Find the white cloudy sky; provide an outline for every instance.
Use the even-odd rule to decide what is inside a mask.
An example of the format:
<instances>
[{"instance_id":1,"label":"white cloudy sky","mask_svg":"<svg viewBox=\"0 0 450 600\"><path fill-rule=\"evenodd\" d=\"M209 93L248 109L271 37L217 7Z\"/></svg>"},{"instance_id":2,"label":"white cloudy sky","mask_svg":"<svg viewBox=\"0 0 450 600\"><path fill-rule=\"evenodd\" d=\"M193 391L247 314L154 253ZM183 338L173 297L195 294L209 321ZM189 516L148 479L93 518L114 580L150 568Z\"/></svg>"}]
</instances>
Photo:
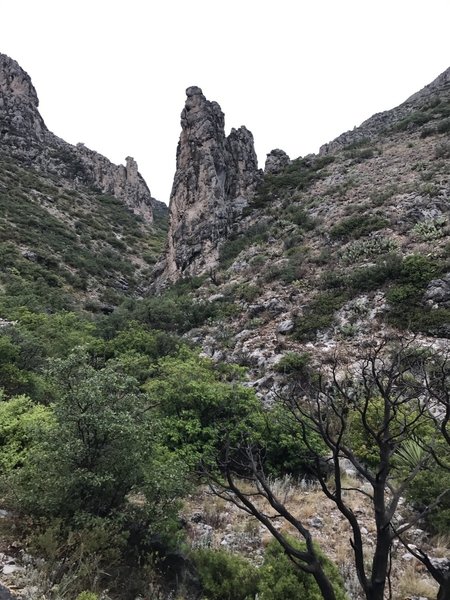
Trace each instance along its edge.
<instances>
[{"instance_id":1,"label":"white cloudy sky","mask_svg":"<svg viewBox=\"0 0 450 600\"><path fill-rule=\"evenodd\" d=\"M395 106L436 77L450 65L450 0L243 0L0 0L1 35L0 51L16 59L31 76L39 96L41 113L50 129L71 143L82 142L120 164L128 154L135 158L154 196L168 202L175 165L175 152L180 129L179 116L184 103L186 86L199 85L208 99L217 100L225 113L227 129L245 124L253 133L261 166L271 148L282 147L292 158L318 151L319 146L378 112Z\"/></svg>"}]
</instances>

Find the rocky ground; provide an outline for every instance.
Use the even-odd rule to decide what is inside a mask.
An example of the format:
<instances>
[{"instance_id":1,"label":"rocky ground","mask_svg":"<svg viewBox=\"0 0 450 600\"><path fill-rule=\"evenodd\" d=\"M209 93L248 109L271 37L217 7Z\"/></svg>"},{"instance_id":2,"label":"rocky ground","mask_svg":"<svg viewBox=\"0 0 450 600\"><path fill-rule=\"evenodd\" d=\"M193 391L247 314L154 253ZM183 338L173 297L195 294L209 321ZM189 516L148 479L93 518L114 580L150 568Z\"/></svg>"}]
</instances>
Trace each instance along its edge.
<instances>
[{"instance_id":1,"label":"rocky ground","mask_svg":"<svg viewBox=\"0 0 450 600\"><path fill-rule=\"evenodd\" d=\"M187 498L180 515L183 521L188 544L193 548L218 548L242 555L257 565L261 565L264 559L264 548L272 537L257 520L238 509L235 505L216 496L208 488L200 488ZM302 520L320 546L337 565L343 577L350 600L363 600L354 569L348 524L333 504L325 499L316 484L287 477L270 482L277 496L283 501L295 517ZM0 600L43 600L43 581L41 573L43 566L39 558L30 556L20 544L10 540L6 547L4 540L0 557ZM393 600L434 600L438 587L422 566L398 541L394 546L395 568L392 573ZM368 558L374 543L374 527L366 497L357 490L363 486L349 467L346 486L353 489L347 493L347 500L361 523ZM418 545L427 550L435 562L447 561L450 547L450 538L443 536L430 537L421 527L416 527L410 531L407 542L414 548ZM406 522L412 515L411 509L403 499L399 523ZM275 526L283 532L293 532L281 519ZM261 500L259 507L265 506Z\"/></svg>"},{"instance_id":2,"label":"rocky ground","mask_svg":"<svg viewBox=\"0 0 450 600\"><path fill-rule=\"evenodd\" d=\"M232 504L217 497L205 488L190 496L182 513L190 542L193 547L221 548L241 554L256 564L262 564L265 546L272 537L254 518L245 514ZM303 520L317 542L337 565L344 578L349 597L353 600L362 600L361 594L353 564L349 527L346 521L332 503L324 499L322 492L315 485L286 478L272 482L277 496L283 500L295 517ZM437 587L434 581L421 565L398 541L394 547L395 568L392 575L393 600L433 599L437 596ZM368 557L374 544L374 527L367 501L361 493L352 490L348 495L350 505L360 520ZM447 560L450 540L438 536L432 539L421 527L415 527L410 533L408 544L421 544L436 561ZM403 500L401 515L404 522L411 515L411 510ZM348 487L358 487L362 484L349 473ZM276 524L280 530L290 532L289 528L281 520Z\"/></svg>"}]
</instances>

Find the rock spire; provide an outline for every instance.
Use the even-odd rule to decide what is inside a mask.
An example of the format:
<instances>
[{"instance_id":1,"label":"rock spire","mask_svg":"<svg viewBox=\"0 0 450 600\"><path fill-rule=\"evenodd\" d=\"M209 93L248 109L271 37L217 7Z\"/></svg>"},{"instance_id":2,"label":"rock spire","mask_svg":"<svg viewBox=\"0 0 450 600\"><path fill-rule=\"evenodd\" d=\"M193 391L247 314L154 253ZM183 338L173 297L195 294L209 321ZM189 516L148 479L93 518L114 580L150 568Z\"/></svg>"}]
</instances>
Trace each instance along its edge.
<instances>
[{"instance_id":1,"label":"rock spire","mask_svg":"<svg viewBox=\"0 0 450 600\"><path fill-rule=\"evenodd\" d=\"M181 133L177 150L176 169L169 207L170 220L167 251L163 273L163 279L174 281L182 277L202 274L214 268L218 260L220 244L229 236L253 194L260 177L252 134L244 127L233 129L227 138L224 128L224 115L218 103L207 100L198 86L188 87L185 106L181 114Z\"/></svg>"}]
</instances>

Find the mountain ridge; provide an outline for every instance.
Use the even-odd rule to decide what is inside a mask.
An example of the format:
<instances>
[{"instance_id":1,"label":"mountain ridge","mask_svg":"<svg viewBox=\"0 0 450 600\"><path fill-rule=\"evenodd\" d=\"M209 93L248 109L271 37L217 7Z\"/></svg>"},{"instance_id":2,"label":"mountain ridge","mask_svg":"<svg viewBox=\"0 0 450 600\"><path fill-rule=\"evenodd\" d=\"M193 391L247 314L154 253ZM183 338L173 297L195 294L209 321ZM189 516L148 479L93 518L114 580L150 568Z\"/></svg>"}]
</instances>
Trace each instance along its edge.
<instances>
[{"instance_id":1,"label":"mountain ridge","mask_svg":"<svg viewBox=\"0 0 450 600\"><path fill-rule=\"evenodd\" d=\"M250 132L244 126L224 136L222 108L191 86L183 112L165 260L151 273L166 237L164 223L150 204L140 205L138 168L128 160L137 188L123 184L114 195L101 192L117 175L116 167L90 150L56 144L36 111L37 96L29 78L8 65L0 99L1 136L0 169L0 368L2 379L0 434L6 443L0 464L8 476L1 480L2 522L11 525L11 539L1 537L0 567L32 597L103 597L117 600L147 597L192 599L208 595L208 577L242 592L242 574L252 570L256 585L243 598L264 597L257 580L271 572L275 582L299 591L298 571L274 572L281 554L270 563L269 531L291 551L302 537L321 546L336 574L329 585L339 585L339 598L382 598L385 586L399 598L444 597L449 588L448 542L429 539L443 524L449 531L448 502L439 488L448 477L448 448L434 465L434 453L449 441L445 425L429 409L427 393L434 394L448 416L448 371L450 351L450 128L448 87L444 78L413 101L410 109L367 120L369 127L320 154L291 159L279 148L268 154L264 175L258 170ZM404 546L382 536L400 523L405 530ZM306 565L321 564L311 544L304 560ZM198 487L199 469L209 477L209 491ZM297 531L295 543L289 538L285 515ZM426 477L417 491L409 485L415 475ZM355 540L365 558L355 561ZM193 564L201 556L211 563ZM436 433L443 444L434 447Z\"/></svg>"},{"instance_id":2,"label":"mountain ridge","mask_svg":"<svg viewBox=\"0 0 450 600\"><path fill-rule=\"evenodd\" d=\"M114 165L105 157L81 144L72 146L48 130L38 110L39 102L37 93L29 76L17 62L0 53L0 203L3 209L0 219L1 250L3 258L2 281L11 292L26 297L30 293L48 309L61 306L74 307L80 303L94 310L112 310L126 295L137 296L143 294L144 282L161 249L166 223L167 207L153 198L147 185L139 173L135 160L128 156L125 165Z\"/></svg>"},{"instance_id":3,"label":"mountain ridge","mask_svg":"<svg viewBox=\"0 0 450 600\"><path fill-rule=\"evenodd\" d=\"M231 304L234 308L219 326L211 324L192 332L192 337L213 360L229 360L248 367L252 384L261 396L269 401L284 383L276 368L288 352L312 352L318 361L325 360L342 345L353 358L369 340L400 332L428 337L442 347L446 347L450 328L448 273L450 269L448 240L450 219L448 200L450 196L449 170L450 146L448 140L450 105L447 70L430 84L398 107L373 116L354 131L345 133L324 147L319 154L291 160L283 152L281 166L272 171L270 154L269 166L243 210L218 242L217 261L210 270L192 271L191 276L201 276L202 283L192 294L192 301Z\"/></svg>"},{"instance_id":4,"label":"mountain ridge","mask_svg":"<svg viewBox=\"0 0 450 600\"><path fill-rule=\"evenodd\" d=\"M105 157L81 144L74 146L66 142L48 130L38 109L39 103L38 95L29 75L22 69L18 63L4 54L0 54L0 139L3 152L8 148L8 156L16 158L39 169L45 175L53 175L64 179L73 186L94 185L103 193L109 193L114 195L147 221L152 222L152 205L157 202L151 195L150 190L138 171L136 162L131 157L127 157L125 166L113 164Z\"/></svg>"}]
</instances>

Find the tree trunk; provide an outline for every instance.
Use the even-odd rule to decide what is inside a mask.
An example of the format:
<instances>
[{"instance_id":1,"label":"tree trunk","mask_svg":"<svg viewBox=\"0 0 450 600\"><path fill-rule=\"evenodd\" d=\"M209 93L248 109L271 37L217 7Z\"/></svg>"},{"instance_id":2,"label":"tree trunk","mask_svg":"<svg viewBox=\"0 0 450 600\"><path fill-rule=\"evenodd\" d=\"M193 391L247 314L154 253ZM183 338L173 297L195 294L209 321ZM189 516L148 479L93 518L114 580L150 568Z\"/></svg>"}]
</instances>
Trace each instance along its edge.
<instances>
[{"instance_id":1,"label":"tree trunk","mask_svg":"<svg viewBox=\"0 0 450 600\"><path fill-rule=\"evenodd\" d=\"M450 600L450 576L447 576L443 582L441 582L437 596L437 600Z\"/></svg>"},{"instance_id":2,"label":"tree trunk","mask_svg":"<svg viewBox=\"0 0 450 600\"><path fill-rule=\"evenodd\" d=\"M324 572L320 564L317 564L317 570L312 573L319 588L322 596L324 600L336 600L336 597L334 589L330 581Z\"/></svg>"},{"instance_id":3,"label":"tree trunk","mask_svg":"<svg viewBox=\"0 0 450 600\"><path fill-rule=\"evenodd\" d=\"M372 574L369 588L366 592L366 596L367 600L383 600L389 566L389 556L391 541L388 531L386 535L380 535L377 541L377 545L372 565Z\"/></svg>"}]
</instances>

